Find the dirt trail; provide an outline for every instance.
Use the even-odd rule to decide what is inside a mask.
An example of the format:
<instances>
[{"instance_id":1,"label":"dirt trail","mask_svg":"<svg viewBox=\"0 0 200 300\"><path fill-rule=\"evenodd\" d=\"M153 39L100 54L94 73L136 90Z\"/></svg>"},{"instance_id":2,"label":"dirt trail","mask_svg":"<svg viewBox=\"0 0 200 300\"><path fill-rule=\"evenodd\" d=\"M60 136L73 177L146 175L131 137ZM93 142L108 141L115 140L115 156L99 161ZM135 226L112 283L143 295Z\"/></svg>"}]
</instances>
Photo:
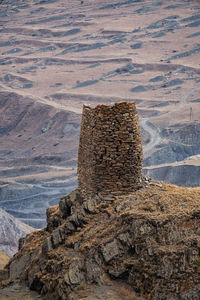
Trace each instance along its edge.
<instances>
[{"instance_id":1,"label":"dirt trail","mask_svg":"<svg viewBox=\"0 0 200 300\"><path fill-rule=\"evenodd\" d=\"M149 153L157 145L159 144L162 139L161 135L160 137L160 129L151 123L150 122L151 119L155 120L157 118L155 117L151 117L149 118L145 118L140 121L140 126L148 133L150 137L150 141L145 145L143 147L143 153L144 155ZM195 92L199 91L200 89L200 88L193 88L183 95L182 96L180 100L179 105L171 111L164 113L163 116L164 117L173 113L180 110L181 109L187 104L188 98L190 96ZM160 118L160 116L156 117L159 118Z\"/></svg>"},{"instance_id":2,"label":"dirt trail","mask_svg":"<svg viewBox=\"0 0 200 300\"><path fill-rule=\"evenodd\" d=\"M81 107L79 108L74 107L71 103L67 105L65 105L57 103L57 102L42 98L38 96L33 96L32 94L24 92L24 91L22 92L18 90L17 92L15 89L15 93L19 94L20 96L27 97L31 99L35 102L38 102L45 105L50 106L56 109L61 110L70 111L79 114L81 113L82 109ZM13 92L13 89L8 87L5 85L1 83L0 87L4 88L4 91Z\"/></svg>"},{"instance_id":3,"label":"dirt trail","mask_svg":"<svg viewBox=\"0 0 200 300\"><path fill-rule=\"evenodd\" d=\"M159 128L155 127L153 124L149 123L149 120L150 118L140 120L140 125L145 131L149 133L150 139L150 141L145 145L144 145L143 149L143 153L144 155L149 153L156 145L160 143L161 139Z\"/></svg>"}]
</instances>

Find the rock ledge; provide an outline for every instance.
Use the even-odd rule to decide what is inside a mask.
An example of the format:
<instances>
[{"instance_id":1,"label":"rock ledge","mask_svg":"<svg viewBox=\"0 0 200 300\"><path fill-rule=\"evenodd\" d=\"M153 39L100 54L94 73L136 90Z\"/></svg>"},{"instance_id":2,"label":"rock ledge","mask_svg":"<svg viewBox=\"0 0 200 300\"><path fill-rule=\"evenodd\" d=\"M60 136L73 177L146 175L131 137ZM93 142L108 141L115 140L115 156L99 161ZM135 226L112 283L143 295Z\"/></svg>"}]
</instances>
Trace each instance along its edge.
<instances>
[{"instance_id":1,"label":"rock ledge","mask_svg":"<svg viewBox=\"0 0 200 300\"><path fill-rule=\"evenodd\" d=\"M25 281L31 289L36 290L45 299L89 299L93 290L105 286L111 286L117 283L118 287L128 283L133 295L137 294L145 299L191 299L199 299L200 287L200 188L187 189L165 184L160 182L146 182L143 188L130 194L117 196L106 196L98 195L89 199L83 199L78 190L73 191L70 195L63 197L58 206L50 207L47 211L47 228L30 234L21 242L21 248L18 252L10 261L7 267L11 281L20 280Z\"/></svg>"}]
</instances>

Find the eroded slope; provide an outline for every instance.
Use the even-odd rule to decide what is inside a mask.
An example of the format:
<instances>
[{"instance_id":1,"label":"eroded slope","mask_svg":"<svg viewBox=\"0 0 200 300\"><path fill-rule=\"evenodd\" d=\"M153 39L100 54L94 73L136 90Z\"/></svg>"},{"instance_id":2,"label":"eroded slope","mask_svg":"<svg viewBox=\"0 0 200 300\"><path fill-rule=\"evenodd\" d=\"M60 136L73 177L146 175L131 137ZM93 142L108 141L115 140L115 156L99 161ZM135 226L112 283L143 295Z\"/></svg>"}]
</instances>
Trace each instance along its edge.
<instances>
[{"instance_id":1,"label":"eroded slope","mask_svg":"<svg viewBox=\"0 0 200 300\"><path fill-rule=\"evenodd\" d=\"M77 190L68 196L62 198L58 206L50 207L47 211L47 228L31 234L27 236L21 249L13 258L7 267L11 280L21 279L26 281L31 289L37 290L46 299L81 299L86 296L95 295L95 289L100 285L108 286L118 284L128 283L132 289L132 297L136 293L146 299L198 299L200 288L199 282L200 270L200 231L199 214L200 192L199 188L182 188L158 182L146 181L141 189L125 196L99 195L89 199L83 199Z\"/></svg>"}]
</instances>

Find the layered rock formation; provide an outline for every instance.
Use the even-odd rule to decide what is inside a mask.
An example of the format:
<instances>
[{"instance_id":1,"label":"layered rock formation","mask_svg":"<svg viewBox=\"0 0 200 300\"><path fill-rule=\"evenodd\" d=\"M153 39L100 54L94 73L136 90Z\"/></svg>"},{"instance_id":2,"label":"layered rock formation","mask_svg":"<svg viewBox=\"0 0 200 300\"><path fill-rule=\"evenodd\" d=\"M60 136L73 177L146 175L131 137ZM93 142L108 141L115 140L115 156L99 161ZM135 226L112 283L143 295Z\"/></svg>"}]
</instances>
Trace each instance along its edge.
<instances>
[{"instance_id":1,"label":"layered rock formation","mask_svg":"<svg viewBox=\"0 0 200 300\"><path fill-rule=\"evenodd\" d=\"M80 192L84 195L95 194L99 192L103 193L128 192L138 187L141 181L142 159L142 145L141 141L138 117L137 111L134 103L121 102L113 105L99 105L94 108L84 106L83 111L80 138L78 161L78 179Z\"/></svg>"},{"instance_id":2,"label":"layered rock formation","mask_svg":"<svg viewBox=\"0 0 200 300\"><path fill-rule=\"evenodd\" d=\"M26 237L20 250L9 263L7 270L12 281L19 279L26 282L30 288L39 292L44 299L94 299L97 287L113 287L117 282L118 288L124 283L129 284L131 289L131 295L129 299L135 299L135 292L147 299L157 300L162 299L190 299L197 300L200 292L200 227L199 218L200 188L189 189L153 182L146 182L143 189L125 195L101 198L83 199L77 190L68 196L63 197L59 205L48 209L47 216L48 225L46 229L35 232ZM98 299L111 299L113 298L103 298L102 294ZM127 299L120 297L112 299Z\"/></svg>"},{"instance_id":3,"label":"layered rock formation","mask_svg":"<svg viewBox=\"0 0 200 300\"><path fill-rule=\"evenodd\" d=\"M100 181L97 181L97 189L90 192L94 185L93 181L98 175L94 173L84 173L91 181L80 181L79 189L75 190L69 195L62 198L58 206L47 208L47 228L33 233L20 240L19 251L10 261L1 274L1 286L19 280L27 283L29 287L42 295L43 299L62 300L100 299L124 300L137 299L139 295L142 299L161 300L198 300L200 292L200 213L199 209L200 201L200 188L187 189L149 180L145 178L139 177L140 186L136 190L135 179L133 186L129 189L122 188L122 193L109 193L105 181L101 189ZM110 178L114 185L112 173L108 173L105 167L105 174L111 174ZM79 173L81 160L79 151ZM138 157L133 157L133 161L137 162ZM88 143L88 149L92 151L92 147ZM134 143L140 147L139 140ZM84 195L85 191L89 191L88 195ZM97 154L95 146L93 152ZM95 157L92 152L91 159ZM97 155L97 163L100 156ZM142 163L140 159L138 166ZM124 103L119 105L129 105Z\"/></svg>"}]
</instances>

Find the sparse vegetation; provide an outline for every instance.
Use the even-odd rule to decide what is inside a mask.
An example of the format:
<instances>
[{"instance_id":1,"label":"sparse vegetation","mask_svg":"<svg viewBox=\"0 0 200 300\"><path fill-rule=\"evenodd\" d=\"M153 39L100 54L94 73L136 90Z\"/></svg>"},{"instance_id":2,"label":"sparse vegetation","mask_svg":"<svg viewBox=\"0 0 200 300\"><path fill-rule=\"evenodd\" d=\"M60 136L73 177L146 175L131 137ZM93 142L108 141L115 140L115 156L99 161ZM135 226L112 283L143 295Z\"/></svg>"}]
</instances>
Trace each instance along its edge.
<instances>
[{"instance_id":1,"label":"sparse vegetation","mask_svg":"<svg viewBox=\"0 0 200 300\"><path fill-rule=\"evenodd\" d=\"M200 266L200 257L195 261L195 265Z\"/></svg>"},{"instance_id":2,"label":"sparse vegetation","mask_svg":"<svg viewBox=\"0 0 200 300\"><path fill-rule=\"evenodd\" d=\"M176 274L174 272L171 276L172 279L178 279L180 277Z\"/></svg>"}]
</instances>

